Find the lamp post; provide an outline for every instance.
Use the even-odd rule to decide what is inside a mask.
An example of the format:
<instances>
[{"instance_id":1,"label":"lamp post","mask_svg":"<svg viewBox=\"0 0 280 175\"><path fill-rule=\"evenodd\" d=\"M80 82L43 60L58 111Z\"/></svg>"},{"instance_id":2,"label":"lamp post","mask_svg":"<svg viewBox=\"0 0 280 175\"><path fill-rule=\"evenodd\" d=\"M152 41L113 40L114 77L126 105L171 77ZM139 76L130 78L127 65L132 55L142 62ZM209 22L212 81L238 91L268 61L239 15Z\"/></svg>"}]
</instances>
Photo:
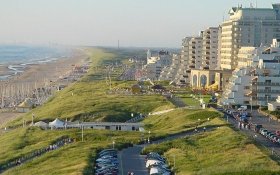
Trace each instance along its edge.
<instances>
[{"instance_id":1,"label":"lamp post","mask_svg":"<svg viewBox=\"0 0 280 175\"><path fill-rule=\"evenodd\" d=\"M150 143L150 136L151 132L150 129L148 133L149 133L148 139L148 143Z\"/></svg>"},{"instance_id":2,"label":"lamp post","mask_svg":"<svg viewBox=\"0 0 280 175\"><path fill-rule=\"evenodd\" d=\"M251 114L253 109L252 108L253 103L252 105L253 101L252 96L251 96L250 100L251 104L250 102L251 106Z\"/></svg>"},{"instance_id":3,"label":"lamp post","mask_svg":"<svg viewBox=\"0 0 280 175\"><path fill-rule=\"evenodd\" d=\"M114 139L112 143L113 145L113 150L115 146L115 141Z\"/></svg>"},{"instance_id":4,"label":"lamp post","mask_svg":"<svg viewBox=\"0 0 280 175\"><path fill-rule=\"evenodd\" d=\"M32 127L34 124L34 113L32 113Z\"/></svg>"},{"instance_id":5,"label":"lamp post","mask_svg":"<svg viewBox=\"0 0 280 175\"><path fill-rule=\"evenodd\" d=\"M82 143L84 140L84 128L82 123L81 127L82 125Z\"/></svg>"}]
</instances>

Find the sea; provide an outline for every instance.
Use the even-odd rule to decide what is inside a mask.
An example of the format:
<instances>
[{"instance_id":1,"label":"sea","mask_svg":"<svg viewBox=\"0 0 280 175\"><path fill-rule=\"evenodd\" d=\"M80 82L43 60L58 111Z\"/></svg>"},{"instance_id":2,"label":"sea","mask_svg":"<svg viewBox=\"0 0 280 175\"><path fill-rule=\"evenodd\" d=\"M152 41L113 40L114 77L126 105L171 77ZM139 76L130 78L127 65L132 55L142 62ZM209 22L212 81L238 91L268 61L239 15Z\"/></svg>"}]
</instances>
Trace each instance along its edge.
<instances>
[{"instance_id":1,"label":"sea","mask_svg":"<svg viewBox=\"0 0 280 175\"><path fill-rule=\"evenodd\" d=\"M0 45L0 66L4 66L8 68L9 72L1 73L0 78L1 81L6 80L14 76L15 75L22 73L29 65L40 64L46 64L46 63L54 61L61 58L66 58L70 56L73 50L71 48L58 46L41 46L21 45Z\"/></svg>"}]
</instances>

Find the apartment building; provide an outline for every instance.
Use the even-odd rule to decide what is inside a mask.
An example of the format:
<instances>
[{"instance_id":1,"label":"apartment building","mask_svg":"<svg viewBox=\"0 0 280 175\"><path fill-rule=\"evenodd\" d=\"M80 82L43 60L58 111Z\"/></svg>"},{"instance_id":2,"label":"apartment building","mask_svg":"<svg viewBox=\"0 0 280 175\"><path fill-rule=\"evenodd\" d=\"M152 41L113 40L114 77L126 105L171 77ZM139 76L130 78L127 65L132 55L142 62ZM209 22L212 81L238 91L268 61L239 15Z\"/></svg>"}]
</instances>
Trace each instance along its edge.
<instances>
[{"instance_id":1,"label":"apartment building","mask_svg":"<svg viewBox=\"0 0 280 175\"><path fill-rule=\"evenodd\" d=\"M185 85L189 85L190 83L190 73L192 69L201 69L202 67L202 46L203 48L202 41L203 40L202 36L198 36L200 37L188 37L184 38L182 43L181 60L180 65L179 67L176 75L174 81L176 84Z\"/></svg>"},{"instance_id":2,"label":"apartment building","mask_svg":"<svg viewBox=\"0 0 280 175\"><path fill-rule=\"evenodd\" d=\"M181 65L181 55L177 54L173 54L172 57L172 61L170 62L172 62L170 66L165 66L162 70L160 75L159 78L160 81L164 81L169 80L167 81L172 81L174 80L177 73L180 65Z\"/></svg>"},{"instance_id":3,"label":"apartment building","mask_svg":"<svg viewBox=\"0 0 280 175\"><path fill-rule=\"evenodd\" d=\"M225 105L251 105L258 106L256 105L266 106L270 102L276 100L280 93L280 54L279 39L274 39L271 47L257 47L253 49L252 47L242 48L239 50L247 50L247 60L246 62L245 52L238 55L242 55L243 63L250 63L245 66L243 64L239 64L240 66L233 71L233 74L223 93L223 97L220 102ZM251 50L251 52L248 51Z\"/></svg>"},{"instance_id":4,"label":"apartment building","mask_svg":"<svg viewBox=\"0 0 280 175\"><path fill-rule=\"evenodd\" d=\"M219 28L217 27L211 27L202 32L203 39L202 50L202 68L207 70L211 70L220 69L218 58L218 38Z\"/></svg>"},{"instance_id":5,"label":"apartment building","mask_svg":"<svg viewBox=\"0 0 280 175\"><path fill-rule=\"evenodd\" d=\"M220 47L221 68L233 70L238 66L238 58L237 60L239 49L242 47L250 46L254 47L265 46L270 46L271 42L273 38L280 38L280 4L273 4L271 8L252 8L234 7L230 10L229 15L230 15L229 20L223 22L221 26L221 42Z\"/></svg>"},{"instance_id":6,"label":"apartment building","mask_svg":"<svg viewBox=\"0 0 280 175\"><path fill-rule=\"evenodd\" d=\"M157 52L153 52L149 50L147 52L147 63L144 67L144 68L146 71L146 78L148 78L152 80L158 80L158 79L163 68L167 66L170 66L172 62L172 58L171 54L167 51L162 50Z\"/></svg>"}]
</instances>

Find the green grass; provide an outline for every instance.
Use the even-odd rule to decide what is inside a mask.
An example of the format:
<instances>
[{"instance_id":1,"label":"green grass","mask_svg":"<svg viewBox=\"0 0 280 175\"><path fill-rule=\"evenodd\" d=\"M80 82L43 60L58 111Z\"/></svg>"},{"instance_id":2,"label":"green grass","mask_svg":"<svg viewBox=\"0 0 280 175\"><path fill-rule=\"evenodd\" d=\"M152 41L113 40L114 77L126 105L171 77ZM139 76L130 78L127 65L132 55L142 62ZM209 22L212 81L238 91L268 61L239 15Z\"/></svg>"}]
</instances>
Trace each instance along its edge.
<instances>
[{"instance_id":1,"label":"green grass","mask_svg":"<svg viewBox=\"0 0 280 175\"><path fill-rule=\"evenodd\" d=\"M30 123L34 112L36 121L42 120L46 121L50 121L56 118L72 120L95 121L123 122L127 120L131 117L131 113L137 114L141 113L146 114L162 106L169 108L173 107L173 105L160 95L130 95L108 94L110 89L105 79L106 74L105 65L110 63L121 62L128 56L123 56L127 53L123 51L114 51L114 53L109 53L104 50L93 48L84 49L92 61L92 66L88 74L84 76L82 80L73 84L61 91L56 93L47 103L40 107L34 109L28 113L23 117L21 117L8 124L10 126L21 125L23 119ZM129 88L137 82L134 81L118 81L116 79L120 73L115 73L121 71L116 67L115 72L112 76L112 89L123 88Z\"/></svg>"},{"instance_id":2,"label":"green grass","mask_svg":"<svg viewBox=\"0 0 280 175\"><path fill-rule=\"evenodd\" d=\"M279 166L267 156L267 153L257 148L251 141L241 134L232 130L222 121L218 118L221 114L212 110L196 110L176 109L175 111L160 115L147 117L143 122L147 131L150 129L152 137L159 136L164 136L177 133L191 129L198 125L202 126L221 125L219 129L206 133L184 139L179 139L173 142L168 142L158 145L147 147L146 151L155 150L164 153L169 160L173 160L173 155L176 155L176 171L180 174L240 174L243 170L246 174L253 173L262 174L269 173L273 171L279 171ZM124 121L129 118L131 113L148 113L154 111L169 109L175 107L159 95L137 95L133 96L117 95L108 94L109 87L104 78L105 65L112 63L112 61L120 63L124 61L134 53L133 51L119 50L110 49L106 51L100 49L88 48L86 50L92 62L92 66L90 71L82 80L71 85L62 91L59 92L44 105L35 109L24 116L25 120L30 121L32 112L36 115L35 120L51 120L57 117L65 119L91 121ZM143 136L140 132L122 132L102 130L84 130L84 142L81 142L81 130L77 129L50 131L52 130L44 131L37 128L18 128L0 135L0 164L14 159L38 149L45 147L59 138L63 136L69 136L77 141L52 152L47 153L26 163L19 167L13 168L3 173L6 174L92 174L93 168L93 164L97 151L112 146L112 140L116 142L116 147L121 148L130 143L138 143ZM112 89L127 88L136 83L133 81L117 81L117 77L122 72L117 68L113 74ZM20 125L22 122L22 117L9 124L12 126ZM210 117L210 121L206 120Z\"/></svg>"},{"instance_id":3,"label":"green grass","mask_svg":"<svg viewBox=\"0 0 280 175\"><path fill-rule=\"evenodd\" d=\"M57 139L63 136L68 136L75 139L74 143L65 146L57 150L45 154L26 163L19 167L13 168L5 172L4 174L91 174L93 167L92 159L94 159L97 151L108 147L112 147L112 141L115 140L115 147L120 148L129 143L138 142L140 138L140 134L137 132L116 132L104 130L84 130L84 142L81 142L81 130L76 129L66 130L60 130L54 131L50 130L46 131L36 128L19 128L12 131L0 135L0 154L0 165L7 161L17 159L40 148L44 148Z\"/></svg>"},{"instance_id":4,"label":"green grass","mask_svg":"<svg viewBox=\"0 0 280 175\"><path fill-rule=\"evenodd\" d=\"M176 94L176 96L180 97L185 104L189 106L200 106L200 104L199 100L197 100L191 97L191 93L179 93L181 94ZM197 98L200 99L200 97L203 98L204 102L207 103L208 103L211 97L211 95L196 95Z\"/></svg>"},{"instance_id":5,"label":"green grass","mask_svg":"<svg viewBox=\"0 0 280 175\"><path fill-rule=\"evenodd\" d=\"M153 133L157 135L161 135L172 134L180 132L189 130L208 121L208 118L211 119L218 117L221 115L220 113L212 110L211 109L207 110L197 110L181 109L177 109L170 112L164 114L151 116L148 117L143 121L146 125L146 130L150 130Z\"/></svg>"},{"instance_id":6,"label":"green grass","mask_svg":"<svg viewBox=\"0 0 280 175\"><path fill-rule=\"evenodd\" d=\"M264 152L254 145L252 141L245 136L233 130L227 126L223 126L213 131L204 133L182 139L178 139L174 141L166 142L159 145L152 145L145 148L145 152L156 151L165 155L173 167L174 161L174 155L176 160L175 165L176 174L181 175L195 174L199 175L224 174L276 174L280 173L280 166L269 157L266 152ZM224 122L217 118L211 121L214 124L223 124Z\"/></svg>"}]
</instances>

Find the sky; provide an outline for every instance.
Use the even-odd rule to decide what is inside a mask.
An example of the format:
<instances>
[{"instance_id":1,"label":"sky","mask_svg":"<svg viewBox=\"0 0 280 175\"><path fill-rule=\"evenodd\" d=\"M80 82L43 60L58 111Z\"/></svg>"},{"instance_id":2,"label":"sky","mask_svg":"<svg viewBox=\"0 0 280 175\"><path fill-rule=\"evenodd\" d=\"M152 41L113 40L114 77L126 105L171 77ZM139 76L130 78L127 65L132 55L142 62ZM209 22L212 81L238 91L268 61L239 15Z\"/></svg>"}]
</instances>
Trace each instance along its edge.
<instances>
[{"instance_id":1,"label":"sky","mask_svg":"<svg viewBox=\"0 0 280 175\"><path fill-rule=\"evenodd\" d=\"M278 2L274 1L268 0L200 0L0 0L0 44L7 44L21 43L34 44L45 44L52 43L68 45L114 46L117 46L118 39L121 47L180 47L182 38L186 36L198 35L199 31L211 27L218 26L223 20L228 18L228 12L231 7L241 4L245 7L249 7L251 2L255 7L256 1L258 7L270 8L272 3Z\"/></svg>"}]
</instances>

